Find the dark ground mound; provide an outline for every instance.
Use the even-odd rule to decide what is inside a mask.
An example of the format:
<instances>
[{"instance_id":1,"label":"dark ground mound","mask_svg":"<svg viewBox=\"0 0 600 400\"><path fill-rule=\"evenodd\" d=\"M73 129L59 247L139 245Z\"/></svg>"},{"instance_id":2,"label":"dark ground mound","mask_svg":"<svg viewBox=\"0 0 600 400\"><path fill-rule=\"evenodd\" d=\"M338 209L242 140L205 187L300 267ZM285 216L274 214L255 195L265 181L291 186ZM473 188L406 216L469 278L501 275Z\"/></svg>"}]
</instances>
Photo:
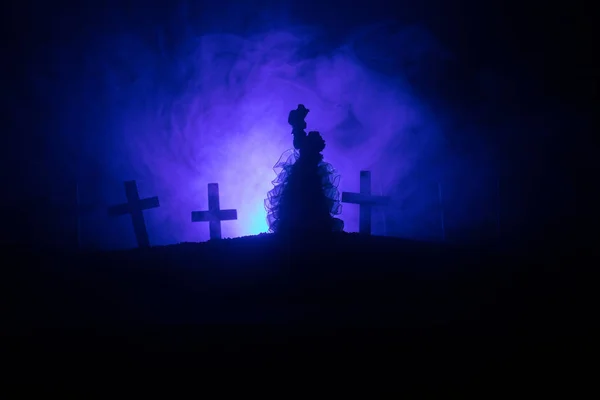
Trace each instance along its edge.
<instances>
[{"instance_id":1,"label":"dark ground mound","mask_svg":"<svg viewBox=\"0 0 600 400\"><path fill-rule=\"evenodd\" d=\"M203 359L229 364L232 357L251 363L291 352L324 360L331 353L336 360L366 356L390 358L442 359L445 354L455 361L469 356L494 361L485 365L497 365L498 360L537 360L554 359L577 318L565 304L570 282L559 273L570 255L555 247L503 250L487 245L463 247L343 233L324 238L285 239L267 235L203 243L187 243L144 250L70 254L13 249L5 251L17 274L6 279L11 296L4 330L12 337L13 351L54 352L64 358L68 354L96 355L148 360L161 355L200 353ZM477 369L483 364L479 362L467 364Z\"/></svg>"}]
</instances>

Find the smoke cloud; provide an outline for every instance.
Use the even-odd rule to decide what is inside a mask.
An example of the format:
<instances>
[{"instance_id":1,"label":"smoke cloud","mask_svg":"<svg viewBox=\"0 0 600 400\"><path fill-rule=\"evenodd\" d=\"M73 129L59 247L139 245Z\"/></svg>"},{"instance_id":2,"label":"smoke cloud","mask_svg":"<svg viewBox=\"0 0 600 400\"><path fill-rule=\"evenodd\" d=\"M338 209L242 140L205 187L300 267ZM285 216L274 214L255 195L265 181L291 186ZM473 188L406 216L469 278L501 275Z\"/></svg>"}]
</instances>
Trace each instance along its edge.
<instances>
[{"instance_id":1,"label":"smoke cloud","mask_svg":"<svg viewBox=\"0 0 600 400\"><path fill-rule=\"evenodd\" d=\"M227 33L200 29L202 24L183 12L154 24L128 27L128 18L114 19L116 28L100 30L78 45L71 43L51 50L51 71L31 66L38 95L45 98L61 96L55 105L57 130L51 145L78 182L81 203L101 205L101 212L82 218L82 242L89 247L116 248L136 245L129 217L107 219L104 206L125 202L123 181L136 179L141 197L158 196L162 207L145 212L151 244L161 244L208 240L208 223L191 223L191 211L207 209L207 183L219 183L222 209L238 209L238 220L222 222L223 237L251 235L268 231L263 201L275 175L272 168L283 152L292 147L291 129L287 124L287 112L302 103L311 110L307 118L308 129L320 131L328 144L323 154L342 176L339 191L358 191L360 169L372 170L373 193L392 196L392 207L374 212L374 233L418 236L410 226L427 222L406 219L409 214L417 214L437 200L435 189L430 200L414 199L417 168L421 177L435 174L446 142L436 117L411 86L409 77L428 72L418 68L420 59L435 57L442 60L450 56L424 27L412 25L383 36L381 29L368 25L334 46L323 46L323 33L308 26L282 27ZM345 204L342 215L347 231L358 231L358 206ZM404 217L404 230L391 231L389 223ZM430 224L438 224L436 212Z\"/></svg>"}]
</instances>

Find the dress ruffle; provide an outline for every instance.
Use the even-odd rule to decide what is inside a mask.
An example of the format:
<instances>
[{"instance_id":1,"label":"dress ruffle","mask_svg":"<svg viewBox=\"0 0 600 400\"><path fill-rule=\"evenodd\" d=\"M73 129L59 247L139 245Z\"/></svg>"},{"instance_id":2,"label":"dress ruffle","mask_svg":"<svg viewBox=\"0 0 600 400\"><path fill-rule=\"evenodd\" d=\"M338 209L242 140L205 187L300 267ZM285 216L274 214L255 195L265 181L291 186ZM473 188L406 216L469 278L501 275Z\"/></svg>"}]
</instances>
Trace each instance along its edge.
<instances>
[{"instance_id":1,"label":"dress ruffle","mask_svg":"<svg viewBox=\"0 0 600 400\"><path fill-rule=\"evenodd\" d=\"M339 186L340 176L331 164L323 161L319 154L320 161L315 162L301 159L299 151L291 149L283 153L273 168L277 176L272 182L274 186L268 193L265 205L270 232L278 232L288 230L316 230L339 231L343 230L343 221L333 217L340 214L342 209L338 187Z\"/></svg>"}]
</instances>

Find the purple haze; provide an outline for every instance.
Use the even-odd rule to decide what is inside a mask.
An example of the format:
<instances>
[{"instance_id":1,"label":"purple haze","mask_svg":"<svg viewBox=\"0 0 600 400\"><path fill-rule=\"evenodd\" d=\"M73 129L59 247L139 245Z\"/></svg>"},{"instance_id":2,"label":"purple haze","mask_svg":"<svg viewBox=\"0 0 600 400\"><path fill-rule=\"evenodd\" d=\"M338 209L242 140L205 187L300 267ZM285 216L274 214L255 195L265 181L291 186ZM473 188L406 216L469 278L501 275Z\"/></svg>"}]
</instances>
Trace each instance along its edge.
<instances>
[{"instance_id":1,"label":"purple haze","mask_svg":"<svg viewBox=\"0 0 600 400\"><path fill-rule=\"evenodd\" d=\"M283 152L292 146L291 128L287 124L287 112L303 102L311 111L307 118L308 130L319 130L327 142L324 156L342 175L340 191L358 191L360 169L372 170L374 194L390 195L391 189L409 175L417 163L435 156L443 140L435 118L411 90L401 71L390 77L373 71L361 63L356 54L356 46L343 45L315 56L305 56L315 33L306 27L241 36L230 34L197 34L187 31L176 51L166 47L160 29L150 44L147 37L130 33L107 34L90 46L77 71L71 71L69 77L74 82L69 107L63 107L64 144L80 155L73 167L78 170L82 202L97 202L107 205L125 202L122 181L136 179L141 197L158 196L162 207L145 212L151 244L161 244L208 240L208 223L190 223L190 211L207 209L207 183L219 182L222 208L238 209L238 220L223 222L223 237L252 235L267 231L263 201L275 176L272 168ZM113 248L130 247L135 243L129 218L107 219L104 212L82 219L83 243L88 246ZM413 27L408 30L412 46L399 45L391 49L394 57L417 58L424 52L439 52L437 45L425 31ZM344 205L342 217L347 231L358 231L358 206ZM384 210L375 210L373 226L375 234L386 234ZM409 186L402 194L394 193L393 200L396 206L412 193ZM56 59L72 60L74 56L65 49ZM74 140L73 131L87 132ZM415 40L424 42L420 48Z\"/></svg>"}]
</instances>

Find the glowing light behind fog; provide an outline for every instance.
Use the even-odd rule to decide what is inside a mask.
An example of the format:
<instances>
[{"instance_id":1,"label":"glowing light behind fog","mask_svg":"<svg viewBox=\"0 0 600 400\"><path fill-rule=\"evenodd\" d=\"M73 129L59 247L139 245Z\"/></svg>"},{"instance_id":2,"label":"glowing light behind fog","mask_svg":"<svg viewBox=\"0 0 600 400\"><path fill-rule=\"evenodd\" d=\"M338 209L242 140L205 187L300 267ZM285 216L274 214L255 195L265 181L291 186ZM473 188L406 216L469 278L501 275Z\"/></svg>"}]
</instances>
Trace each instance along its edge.
<instances>
[{"instance_id":1,"label":"glowing light behind fog","mask_svg":"<svg viewBox=\"0 0 600 400\"><path fill-rule=\"evenodd\" d=\"M374 193L385 193L396 183L410 173L415 163L433 153L441 141L434 120L398 74L393 79L374 72L359 62L351 46L343 46L329 53L309 58L300 55L313 39L311 30L296 29L263 33L246 37L223 34L187 38L188 44L168 57L136 35L116 35L106 38L95 48L89 49L83 74L71 73L71 95L64 120L71 124L63 132L63 147L78 145L83 161L80 166L84 181L93 167L103 182L88 190L82 185L82 198L98 198L106 204L123 203L122 181L137 179L141 197L159 196L161 207L145 213L150 239L153 244L208 240L208 223L191 223L190 211L207 209L207 183L219 182L221 208L238 210L238 220L222 222L223 237L251 235L267 231L263 201L275 175L272 168L283 152L291 147L292 136L287 121L288 111L303 102L311 111L307 119L308 129L321 131L327 143L324 156L342 175L340 190L355 191L359 189L359 170L372 170ZM130 221L126 218L107 220L104 215L88 219L83 229L87 241L101 247L131 247L134 242ZM345 205L342 216L348 231L358 231L358 207ZM81 132L87 133L74 142L73 137ZM76 123L74 115L82 116Z\"/></svg>"}]
</instances>

